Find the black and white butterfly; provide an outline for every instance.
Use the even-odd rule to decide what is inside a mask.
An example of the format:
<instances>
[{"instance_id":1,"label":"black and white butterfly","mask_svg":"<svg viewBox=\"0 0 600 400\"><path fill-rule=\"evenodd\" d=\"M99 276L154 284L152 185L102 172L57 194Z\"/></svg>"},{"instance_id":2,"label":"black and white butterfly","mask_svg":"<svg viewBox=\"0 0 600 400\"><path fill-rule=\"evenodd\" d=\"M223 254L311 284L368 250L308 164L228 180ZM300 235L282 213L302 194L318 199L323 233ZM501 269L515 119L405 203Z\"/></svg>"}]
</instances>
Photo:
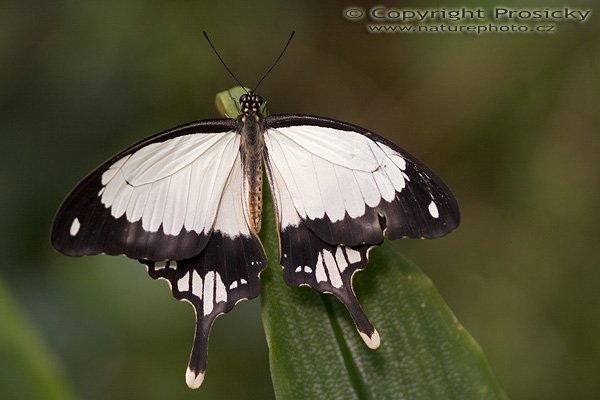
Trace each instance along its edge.
<instances>
[{"instance_id":1,"label":"black and white butterfly","mask_svg":"<svg viewBox=\"0 0 600 400\"><path fill-rule=\"evenodd\" d=\"M436 238L447 234L459 224L458 206L450 190L430 169L395 144L363 128L333 119L298 114L263 116L260 111L262 100L256 93L249 92L240 97L241 113L236 119L204 120L190 123L162 132L136 143L104 163L77 185L64 201L55 218L52 233L52 245L65 255L76 256L99 254L125 255L146 264L150 277L167 279L175 298L190 302L196 310L196 333L186 376L188 386L195 389L201 385L206 367L209 332L216 316L231 310L239 300L257 297L260 291L259 275L268 263L258 235L261 225L263 164L274 200L280 243L280 261L286 283L292 286L306 285L322 293L332 293L344 303L365 343L371 348L379 347L380 337L361 309L352 287L353 274L367 267L369 250L387 238Z\"/></svg>"}]
</instances>

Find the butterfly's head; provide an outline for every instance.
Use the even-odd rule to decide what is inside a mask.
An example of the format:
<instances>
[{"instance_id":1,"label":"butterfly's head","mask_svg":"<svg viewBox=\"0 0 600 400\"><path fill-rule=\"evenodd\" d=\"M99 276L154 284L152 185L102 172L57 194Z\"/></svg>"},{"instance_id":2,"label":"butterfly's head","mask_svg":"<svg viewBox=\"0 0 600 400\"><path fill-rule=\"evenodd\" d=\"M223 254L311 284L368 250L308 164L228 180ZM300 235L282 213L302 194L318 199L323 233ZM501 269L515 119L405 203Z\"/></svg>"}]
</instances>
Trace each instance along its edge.
<instances>
[{"instance_id":1,"label":"butterfly's head","mask_svg":"<svg viewBox=\"0 0 600 400\"><path fill-rule=\"evenodd\" d=\"M262 106L263 102L262 98L258 95L251 91L247 93L242 94L239 100L241 107L241 112L246 116L252 116L260 112L260 107Z\"/></svg>"}]
</instances>

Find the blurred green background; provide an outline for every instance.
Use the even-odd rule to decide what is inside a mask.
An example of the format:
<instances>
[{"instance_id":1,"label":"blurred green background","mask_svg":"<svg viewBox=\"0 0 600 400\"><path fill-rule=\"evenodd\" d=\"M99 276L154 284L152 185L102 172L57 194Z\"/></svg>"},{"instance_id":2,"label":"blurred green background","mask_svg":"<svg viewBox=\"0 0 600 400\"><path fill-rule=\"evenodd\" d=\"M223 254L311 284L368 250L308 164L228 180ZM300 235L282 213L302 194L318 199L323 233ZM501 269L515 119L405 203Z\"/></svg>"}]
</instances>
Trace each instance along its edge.
<instances>
[{"instance_id":1,"label":"blurred green background","mask_svg":"<svg viewBox=\"0 0 600 400\"><path fill-rule=\"evenodd\" d=\"M49 246L49 230L53 215L64 196L84 175L120 149L148 135L191 120L216 117L214 94L235 84L201 37L207 30L230 67L244 84L252 87L276 57L292 29L298 33L285 57L259 89L273 113L306 113L332 117L364 126L398 143L436 170L454 191L461 207L464 222L454 234L436 241L397 241L394 246L415 261L431 278L463 324L481 344L502 386L513 399L597 398L600 392L600 269L598 251L600 155L600 34L597 14L584 23L558 22L556 34L436 35L368 35L364 21L349 22L341 15L346 6L370 7L373 3L358 1L223 2L211 4L189 1L123 1L3 2L0 6L1 197L0 336L0 398L161 399L165 398L264 399L273 398L258 301L244 302L218 321L212 331L207 379L199 391L188 390L183 379L193 333L193 312L189 306L173 300L166 285L149 279L141 265L121 257L66 258ZM498 5L521 8L570 6L591 9L593 1L509 1L476 3L487 11ZM396 2L392 6L420 8L461 7L468 2Z\"/></svg>"}]
</instances>

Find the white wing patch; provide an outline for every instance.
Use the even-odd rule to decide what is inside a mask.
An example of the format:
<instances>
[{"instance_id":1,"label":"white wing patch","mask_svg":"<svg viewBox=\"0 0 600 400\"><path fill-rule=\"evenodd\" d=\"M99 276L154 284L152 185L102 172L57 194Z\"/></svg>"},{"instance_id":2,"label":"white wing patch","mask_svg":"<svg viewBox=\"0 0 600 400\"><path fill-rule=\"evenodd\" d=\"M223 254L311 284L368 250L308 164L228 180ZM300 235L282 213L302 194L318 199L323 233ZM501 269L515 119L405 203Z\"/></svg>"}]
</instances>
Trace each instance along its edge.
<instances>
[{"instance_id":1,"label":"white wing patch","mask_svg":"<svg viewBox=\"0 0 600 400\"><path fill-rule=\"evenodd\" d=\"M277 215L278 222L281 228L289 226L298 226L300 222L300 218L288 189L290 187L283 178L281 173L275 164L269 170L272 183L273 198ZM282 257L286 257L285 253ZM282 167L287 167L287 164Z\"/></svg>"},{"instance_id":2,"label":"white wing patch","mask_svg":"<svg viewBox=\"0 0 600 400\"><path fill-rule=\"evenodd\" d=\"M433 218L439 218L439 211L436 204L434 202L432 200L428 207L428 210L430 214Z\"/></svg>"},{"instance_id":3,"label":"white wing patch","mask_svg":"<svg viewBox=\"0 0 600 400\"><path fill-rule=\"evenodd\" d=\"M186 272L177 282L177 290L180 292L189 292L191 291L194 296L203 301L203 307L202 311L205 316L210 314L213 310L216 304L222 302L227 302L227 291L219 272L213 271L208 271L203 278L195 270L190 273L190 271Z\"/></svg>"},{"instance_id":4,"label":"white wing patch","mask_svg":"<svg viewBox=\"0 0 600 400\"><path fill-rule=\"evenodd\" d=\"M71 236L76 236L79 231L81 226L78 218L74 218L71 225L69 232Z\"/></svg>"},{"instance_id":5,"label":"white wing patch","mask_svg":"<svg viewBox=\"0 0 600 400\"><path fill-rule=\"evenodd\" d=\"M339 288L343 287L342 274L349 264L351 264L360 262L362 258L360 252L342 245L339 245L336 250L335 254L325 248L319 252L316 264L315 276L317 282L329 282L335 288ZM304 272L311 273L312 271L309 267L305 267ZM303 271L301 267L297 267L295 270L296 273ZM348 258L347 262L344 252Z\"/></svg>"},{"instance_id":6,"label":"white wing patch","mask_svg":"<svg viewBox=\"0 0 600 400\"><path fill-rule=\"evenodd\" d=\"M240 159L239 151L236 151L237 157L230 175L225 185L224 190L218 205L219 209L214 224L214 230L219 231L230 237L242 236L250 236L249 223L249 211L247 206L248 202L248 192L244 183L243 170Z\"/></svg>"},{"instance_id":7,"label":"white wing patch","mask_svg":"<svg viewBox=\"0 0 600 400\"><path fill-rule=\"evenodd\" d=\"M223 233L233 237L239 235L245 220L230 221L241 211L233 204L232 195L242 201L241 190L242 181L239 154L240 138L234 131L209 134L194 134L181 136L148 145L116 161L102 176L103 189L99 193L102 204L111 210L111 215L116 218L125 216L129 222L136 222L141 220L143 229L150 232L157 232L161 226L165 234L176 235L184 229L198 233L209 232L216 223ZM217 214L220 202L224 202L225 212Z\"/></svg>"},{"instance_id":8,"label":"white wing patch","mask_svg":"<svg viewBox=\"0 0 600 400\"><path fill-rule=\"evenodd\" d=\"M384 144L372 140L365 136L355 132L310 125L268 129L265 133L265 140L270 160L281 228L291 225L296 226L300 218L318 219L327 215L332 222L340 221L347 215L354 219L365 214L366 206L375 207L383 200L390 202L406 187L405 169L407 163L399 154ZM292 200L294 207L290 207L288 200Z\"/></svg>"}]
</instances>

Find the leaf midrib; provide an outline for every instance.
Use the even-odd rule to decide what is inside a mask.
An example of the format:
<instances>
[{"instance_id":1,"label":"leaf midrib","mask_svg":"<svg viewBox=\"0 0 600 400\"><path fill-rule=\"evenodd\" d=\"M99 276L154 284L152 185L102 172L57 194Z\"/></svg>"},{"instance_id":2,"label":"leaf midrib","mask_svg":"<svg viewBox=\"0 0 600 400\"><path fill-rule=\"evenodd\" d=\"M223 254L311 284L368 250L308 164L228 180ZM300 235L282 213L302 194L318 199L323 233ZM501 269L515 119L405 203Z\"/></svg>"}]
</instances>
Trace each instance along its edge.
<instances>
[{"instance_id":1,"label":"leaf midrib","mask_svg":"<svg viewBox=\"0 0 600 400\"><path fill-rule=\"evenodd\" d=\"M333 332L335 337L335 341L339 349L345 367L350 378L350 381L358 399L363 400L374 400L368 390L364 379L347 344L342 328L336 318L344 316L337 315L337 313L332 302L338 300L330 297L332 295L321 294L320 297L327 311L327 315Z\"/></svg>"}]
</instances>

